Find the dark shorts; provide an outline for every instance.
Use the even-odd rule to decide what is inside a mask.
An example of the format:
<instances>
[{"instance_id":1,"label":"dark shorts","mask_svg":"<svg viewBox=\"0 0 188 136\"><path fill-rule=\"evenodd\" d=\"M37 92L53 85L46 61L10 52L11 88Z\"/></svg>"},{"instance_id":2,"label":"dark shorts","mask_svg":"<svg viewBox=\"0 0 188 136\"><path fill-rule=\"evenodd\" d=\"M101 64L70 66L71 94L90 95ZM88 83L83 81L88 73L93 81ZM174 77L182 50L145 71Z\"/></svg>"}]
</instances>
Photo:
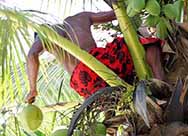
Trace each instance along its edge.
<instances>
[{"instance_id":1,"label":"dark shorts","mask_svg":"<svg viewBox=\"0 0 188 136\"><path fill-rule=\"evenodd\" d=\"M113 42L107 44L105 48L101 48L97 47L92 49L89 53L99 60L101 62L104 64L113 71L121 78L125 81L129 83L133 83L135 73L134 70L133 62L132 60L126 44L123 38L121 37L117 37L117 38L113 40ZM101 88L108 86L109 85L94 72L91 70L84 64L80 62L75 68L71 77L70 84L71 87L76 90L77 93L85 98L87 98L88 97ZM162 43L160 39L154 38L141 38L140 41L143 45L149 46L151 44L158 42Z\"/></svg>"}]
</instances>

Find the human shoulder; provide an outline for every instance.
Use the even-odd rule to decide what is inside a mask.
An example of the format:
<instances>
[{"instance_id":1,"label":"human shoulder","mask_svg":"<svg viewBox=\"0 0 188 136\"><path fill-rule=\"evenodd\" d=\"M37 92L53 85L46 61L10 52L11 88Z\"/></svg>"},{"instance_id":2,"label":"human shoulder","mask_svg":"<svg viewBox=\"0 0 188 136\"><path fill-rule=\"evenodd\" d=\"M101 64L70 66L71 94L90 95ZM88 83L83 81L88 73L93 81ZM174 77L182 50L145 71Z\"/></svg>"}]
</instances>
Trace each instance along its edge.
<instances>
[{"instance_id":1,"label":"human shoulder","mask_svg":"<svg viewBox=\"0 0 188 136\"><path fill-rule=\"evenodd\" d=\"M81 12L71 16L68 17L64 20L71 20L76 18L85 17L91 17L91 15L95 13L92 12L84 11L85 12Z\"/></svg>"}]
</instances>

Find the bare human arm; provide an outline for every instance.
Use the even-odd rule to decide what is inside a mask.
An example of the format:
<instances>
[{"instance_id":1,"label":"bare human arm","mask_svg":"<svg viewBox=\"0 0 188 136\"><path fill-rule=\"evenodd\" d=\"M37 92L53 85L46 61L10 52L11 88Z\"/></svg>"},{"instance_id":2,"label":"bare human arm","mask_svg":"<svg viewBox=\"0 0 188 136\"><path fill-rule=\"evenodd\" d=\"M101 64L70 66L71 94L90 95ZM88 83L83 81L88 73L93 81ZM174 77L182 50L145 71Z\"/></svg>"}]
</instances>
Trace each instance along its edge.
<instances>
[{"instance_id":1,"label":"bare human arm","mask_svg":"<svg viewBox=\"0 0 188 136\"><path fill-rule=\"evenodd\" d=\"M113 10L109 11L103 12L94 13L91 13L91 20L93 24L98 23L104 23L110 21L117 19L116 18L115 14Z\"/></svg>"},{"instance_id":2,"label":"bare human arm","mask_svg":"<svg viewBox=\"0 0 188 136\"><path fill-rule=\"evenodd\" d=\"M41 40L37 40L32 46L29 51L27 58L27 72L29 81L30 91L26 98L26 102L29 103L33 103L35 100L36 95L37 97L37 89L36 85L37 77L40 63L39 65L39 54L43 51L43 47L41 42L39 41Z\"/></svg>"}]
</instances>

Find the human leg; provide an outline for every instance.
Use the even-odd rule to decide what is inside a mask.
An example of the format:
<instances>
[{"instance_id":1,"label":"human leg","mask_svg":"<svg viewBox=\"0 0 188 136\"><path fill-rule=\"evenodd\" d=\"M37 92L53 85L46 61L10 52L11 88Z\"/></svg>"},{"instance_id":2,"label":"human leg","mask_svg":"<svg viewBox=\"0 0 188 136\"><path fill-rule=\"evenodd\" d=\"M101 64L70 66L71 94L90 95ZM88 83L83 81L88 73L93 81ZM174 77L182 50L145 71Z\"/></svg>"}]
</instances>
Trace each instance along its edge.
<instances>
[{"instance_id":1,"label":"human leg","mask_svg":"<svg viewBox=\"0 0 188 136\"><path fill-rule=\"evenodd\" d=\"M151 46L147 48L146 51L146 58L147 62L150 66L152 70L154 78L156 78L160 80L164 80L164 72L161 61L162 57L161 59L161 52L159 46Z\"/></svg>"},{"instance_id":2,"label":"human leg","mask_svg":"<svg viewBox=\"0 0 188 136\"><path fill-rule=\"evenodd\" d=\"M143 45L146 51L146 60L150 67L151 67L153 74L154 78L156 78L160 80L164 80L164 71L162 65L162 54L161 49L164 43L164 41L163 41L158 38L149 37L147 38L140 38L140 41L142 45Z\"/></svg>"}]
</instances>

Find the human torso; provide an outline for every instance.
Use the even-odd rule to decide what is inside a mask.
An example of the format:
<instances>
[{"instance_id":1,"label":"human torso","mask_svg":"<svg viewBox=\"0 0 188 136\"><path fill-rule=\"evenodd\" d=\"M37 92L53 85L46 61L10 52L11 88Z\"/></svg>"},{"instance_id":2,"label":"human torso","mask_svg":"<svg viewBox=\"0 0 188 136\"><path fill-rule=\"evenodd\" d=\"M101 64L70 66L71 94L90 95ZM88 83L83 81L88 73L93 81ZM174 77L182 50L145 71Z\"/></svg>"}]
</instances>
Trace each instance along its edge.
<instances>
[{"instance_id":1,"label":"human torso","mask_svg":"<svg viewBox=\"0 0 188 136\"><path fill-rule=\"evenodd\" d=\"M90 17L86 12L78 14L77 15L66 18L64 22L65 30L66 30L69 37L71 41L78 45L83 49L88 51L95 46L95 42L92 36L92 34L90 28L92 24Z\"/></svg>"},{"instance_id":2,"label":"human torso","mask_svg":"<svg viewBox=\"0 0 188 136\"><path fill-rule=\"evenodd\" d=\"M90 28L92 24L91 19L90 21L90 16L85 13L86 14L81 13L74 16L69 17L64 20L63 28L65 29L65 34L58 33L60 34L64 37L68 39L77 45L81 48L87 51L88 51L94 47L95 47L96 44L92 36L92 34ZM66 53L63 60L58 59L62 62L66 70L71 74L75 67L78 63L79 61L69 54ZM57 52L55 53L56 57L60 58L63 56L56 55Z\"/></svg>"}]
</instances>

